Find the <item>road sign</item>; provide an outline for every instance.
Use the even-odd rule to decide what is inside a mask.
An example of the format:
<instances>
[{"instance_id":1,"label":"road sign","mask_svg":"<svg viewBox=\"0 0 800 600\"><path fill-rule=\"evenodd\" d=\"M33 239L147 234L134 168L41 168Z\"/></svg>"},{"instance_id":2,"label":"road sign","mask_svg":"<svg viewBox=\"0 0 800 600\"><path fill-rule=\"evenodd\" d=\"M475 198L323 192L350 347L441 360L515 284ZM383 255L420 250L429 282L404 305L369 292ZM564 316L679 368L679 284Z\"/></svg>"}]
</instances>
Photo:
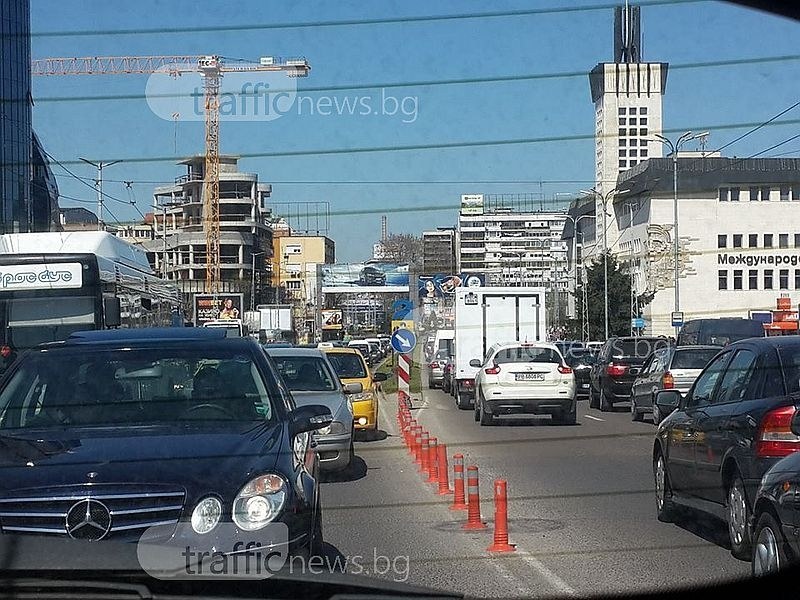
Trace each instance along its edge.
<instances>
[{"instance_id":1,"label":"road sign","mask_svg":"<svg viewBox=\"0 0 800 600\"><path fill-rule=\"evenodd\" d=\"M402 354L411 352L415 348L417 341L416 335L410 330L401 328L393 332L391 339L392 348L397 352Z\"/></svg>"},{"instance_id":2,"label":"road sign","mask_svg":"<svg viewBox=\"0 0 800 600\"><path fill-rule=\"evenodd\" d=\"M632 318L632 327L634 328L641 329L645 327L645 322L644 318Z\"/></svg>"},{"instance_id":3,"label":"road sign","mask_svg":"<svg viewBox=\"0 0 800 600\"><path fill-rule=\"evenodd\" d=\"M671 315L672 327L682 327L684 323L684 312L672 312Z\"/></svg>"}]
</instances>

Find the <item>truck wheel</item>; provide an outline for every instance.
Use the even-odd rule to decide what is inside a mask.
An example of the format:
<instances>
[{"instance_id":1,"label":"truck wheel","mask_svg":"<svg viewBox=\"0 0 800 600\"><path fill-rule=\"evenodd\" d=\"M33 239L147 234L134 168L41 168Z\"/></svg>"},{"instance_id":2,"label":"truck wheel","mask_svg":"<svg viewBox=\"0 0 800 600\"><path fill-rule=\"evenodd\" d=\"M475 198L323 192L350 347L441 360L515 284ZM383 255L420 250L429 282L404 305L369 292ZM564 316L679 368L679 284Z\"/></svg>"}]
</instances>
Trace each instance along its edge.
<instances>
[{"instance_id":1,"label":"truck wheel","mask_svg":"<svg viewBox=\"0 0 800 600\"><path fill-rule=\"evenodd\" d=\"M607 398L605 392L601 387L600 394L599 403L599 407L600 411L605 412L612 411L613 405Z\"/></svg>"},{"instance_id":2,"label":"truck wheel","mask_svg":"<svg viewBox=\"0 0 800 600\"><path fill-rule=\"evenodd\" d=\"M470 407L470 403L468 399L465 394L463 394L460 390L456 390L456 406L461 410L468 410Z\"/></svg>"}]
</instances>

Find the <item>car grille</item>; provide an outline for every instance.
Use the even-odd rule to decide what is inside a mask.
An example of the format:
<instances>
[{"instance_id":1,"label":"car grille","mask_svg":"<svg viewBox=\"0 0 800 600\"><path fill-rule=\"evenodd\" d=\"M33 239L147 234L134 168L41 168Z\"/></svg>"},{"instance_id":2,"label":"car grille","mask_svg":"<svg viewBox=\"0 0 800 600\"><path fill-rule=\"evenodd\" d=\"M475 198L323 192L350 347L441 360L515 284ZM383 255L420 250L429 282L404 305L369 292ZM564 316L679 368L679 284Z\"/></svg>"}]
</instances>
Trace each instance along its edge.
<instances>
[{"instance_id":1,"label":"car grille","mask_svg":"<svg viewBox=\"0 0 800 600\"><path fill-rule=\"evenodd\" d=\"M11 496L0 497L0 528L4 533L23 534L46 534L66 536L92 540L109 538L122 539L138 539L146 530L149 537L168 537L173 534L182 513L185 497L185 490L164 486L109 486L89 484L76 486L20 491ZM85 516L93 523L90 527L79 527Z\"/></svg>"}]
</instances>

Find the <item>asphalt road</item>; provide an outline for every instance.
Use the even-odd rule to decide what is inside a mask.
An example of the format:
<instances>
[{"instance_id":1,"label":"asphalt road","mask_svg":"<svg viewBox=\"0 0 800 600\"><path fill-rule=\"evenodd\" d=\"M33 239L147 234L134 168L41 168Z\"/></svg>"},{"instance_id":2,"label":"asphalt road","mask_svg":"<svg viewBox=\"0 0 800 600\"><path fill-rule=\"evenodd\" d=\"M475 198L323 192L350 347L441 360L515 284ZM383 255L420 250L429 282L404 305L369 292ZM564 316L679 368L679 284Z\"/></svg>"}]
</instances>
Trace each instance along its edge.
<instances>
[{"instance_id":1,"label":"asphalt road","mask_svg":"<svg viewBox=\"0 0 800 600\"><path fill-rule=\"evenodd\" d=\"M388 398L381 407L381 439L357 442L355 468L323 484L324 534L330 559L347 560L350 572L465 593L472 597L504 597L578 595L671 589L749 576L750 564L734 559L726 547L726 525L709 516L688 513L675 525L656 521L651 468L654 425L631 422L627 405L610 414L588 409L588 401L580 401L577 426L555 426L547 418L518 420L503 426L479 427L470 411L458 411L449 395L437 390L426 390L421 398L415 398L413 413L431 435L448 444L448 454L463 452L466 463L479 465L482 514L490 529L476 533L460 530L466 514L447 510L452 497L440 497L421 477L397 435L394 398ZM498 477L508 480L510 541L518 547L515 553L491 556L485 549L492 542L492 481Z\"/></svg>"}]
</instances>

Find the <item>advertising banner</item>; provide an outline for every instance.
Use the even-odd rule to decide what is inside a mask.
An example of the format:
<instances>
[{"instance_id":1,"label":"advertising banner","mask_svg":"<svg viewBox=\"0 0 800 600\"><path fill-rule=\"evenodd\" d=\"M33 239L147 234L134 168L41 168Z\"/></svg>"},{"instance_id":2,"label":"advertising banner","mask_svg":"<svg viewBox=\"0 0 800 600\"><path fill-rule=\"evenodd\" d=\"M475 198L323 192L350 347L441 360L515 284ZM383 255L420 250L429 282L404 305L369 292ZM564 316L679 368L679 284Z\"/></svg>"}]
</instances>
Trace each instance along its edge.
<instances>
[{"instance_id":1,"label":"advertising banner","mask_svg":"<svg viewBox=\"0 0 800 600\"><path fill-rule=\"evenodd\" d=\"M461 215L482 215L484 211L484 198L483 194L474 194L470 195L461 195L461 206L460 211Z\"/></svg>"},{"instance_id":2,"label":"advertising banner","mask_svg":"<svg viewBox=\"0 0 800 600\"><path fill-rule=\"evenodd\" d=\"M350 293L359 292L376 293L409 292L409 272L407 264L402 264L378 262L371 263L352 263L328 265L321 265L322 293Z\"/></svg>"},{"instance_id":3,"label":"advertising banner","mask_svg":"<svg viewBox=\"0 0 800 600\"><path fill-rule=\"evenodd\" d=\"M342 311L340 310L322 310L322 330L340 330L343 328Z\"/></svg>"},{"instance_id":4,"label":"advertising banner","mask_svg":"<svg viewBox=\"0 0 800 600\"><path fill-rule=\"evenodd\" d=\"M485 280L485 276L482 274L463 273L459 275L437 275L425 277L419 277L418 282L418 296L423 303L426 299L449 297L454 296L457 289L463 287L480 287L484 286Z\"/></svg>"},{"instance_id":5,"label":"advertising banner","mask_svg":"<svg viewBox=\"0 0 800 600\"><path fill-rule=\"evenodd\" d=\"M231 319L243 319L243 294L239 293L232 293L230 294L195 294L194 299L194 318L195 326L199 327L209 321Z\"/></svg>"}]
</instances>

